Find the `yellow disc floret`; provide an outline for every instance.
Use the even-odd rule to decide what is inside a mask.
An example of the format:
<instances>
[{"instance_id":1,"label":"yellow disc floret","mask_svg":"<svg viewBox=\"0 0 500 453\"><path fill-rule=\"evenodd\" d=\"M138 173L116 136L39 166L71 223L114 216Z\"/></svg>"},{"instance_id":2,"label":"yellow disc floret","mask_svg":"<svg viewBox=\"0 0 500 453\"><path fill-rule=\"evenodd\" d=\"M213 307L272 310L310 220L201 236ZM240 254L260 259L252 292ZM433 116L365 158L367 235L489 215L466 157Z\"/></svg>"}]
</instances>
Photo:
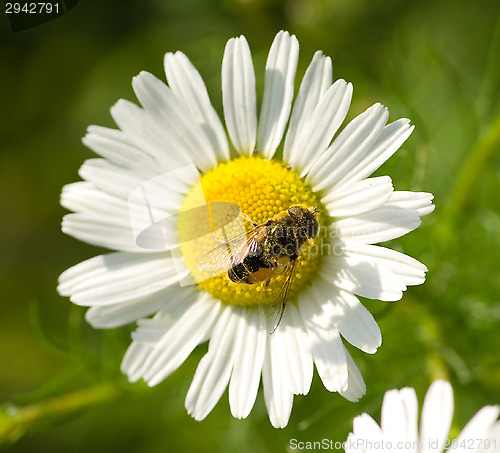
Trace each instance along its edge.
<instances>
[{"instance_id":1,"label":"yellow disc floret","mask_svg":"<svg viewBox=\"0 0 500 453\"><path fill-rule=\"evenodd\" d=\"M183 257L186 264L200 287L225 303L240 305L250 305L273 303L283 283L283 275L273 278L266 283L254 284L234 283L227 276L227 262L229 254L226 245L248 235L252 228L265 222L294 205L302 205L322 209L316 196L308 185L293 171L279 161L253 157L240 157L226 163L222 163L201 177L199 184L191 189L184 202L178 224L179 240ZM309 241L301 250L290 293L290 299L297 293L299 288L309 281L316 269L318 262L318 253L311 253L312 249L318 250L324 228L320 228L320 233L313 241ZM215 273L207 274L200 270L200 263L207 259L207 255L215 267L220 266ZM236 218L239 222L233 221L240 210L244 215L243 222L241 216ZM220 248L219 253L213 253L214 248Z\"/></svg>"}]
</instances>

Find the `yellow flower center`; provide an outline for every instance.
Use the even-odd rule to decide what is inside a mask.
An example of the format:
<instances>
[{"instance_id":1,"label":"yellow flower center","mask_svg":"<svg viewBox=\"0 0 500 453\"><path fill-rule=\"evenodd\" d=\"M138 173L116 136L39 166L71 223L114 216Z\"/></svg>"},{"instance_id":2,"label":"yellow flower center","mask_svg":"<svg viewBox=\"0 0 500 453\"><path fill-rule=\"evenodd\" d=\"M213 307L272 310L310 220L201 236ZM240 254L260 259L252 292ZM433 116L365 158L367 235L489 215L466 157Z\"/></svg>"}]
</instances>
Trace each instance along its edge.
<instances>
[{"instance_id":1,"label":"yellow flower center","mask_svg":"<svg viewBox=\"0 0 500 453\"><path fill-rule=\"evenodd\" d=\"M324 213L318 199L309 186L302 181L296 173L286 167L282 162L274 160L266 160L256 156L240 157L226 163L222 163L201 177L200 184L193 187L185 199L178 222L179 240L185 262L200 287L225 303L240 305L268 304L274 302L284 282L284 274L276 275L268 281L253 284L235 283L228 278L227 273L230 254L227 244L237 244L239 238L246 238L252 229L295 205L303 205L307 207L316 207ZM320 212L319 217L320 231L317 237L304 245L299 256L290 292L291 299L314 273L318 264L319 244L324 236L324 230ZM215 268L214 272L207 274L199 263ZM245 216L240 216L232 223L238 208Z\"/></svg>"}]
</instances>

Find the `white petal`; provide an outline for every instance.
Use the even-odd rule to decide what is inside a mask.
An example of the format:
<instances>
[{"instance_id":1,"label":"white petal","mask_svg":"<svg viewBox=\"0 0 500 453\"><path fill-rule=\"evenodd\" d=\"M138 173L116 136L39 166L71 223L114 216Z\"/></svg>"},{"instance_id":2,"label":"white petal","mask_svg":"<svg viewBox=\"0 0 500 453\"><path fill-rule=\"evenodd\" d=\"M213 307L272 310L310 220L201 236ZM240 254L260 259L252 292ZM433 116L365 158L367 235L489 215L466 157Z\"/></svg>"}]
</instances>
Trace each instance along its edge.
<instances>
[{"instance_id":1,"label":"white petal","mask_svg":"<svg viewBox=\"0 0 500 453\"><path fill-rule=\"evenodd\" d=\"M199 180L200 175L195 166L185 167L146 178L136 171L129 170L105 159L87 159L78 171L81 177L92 184L97 189L120 198L130 205L133 192L139 189L147 193L149 206L154 209L161 209L167 212L179 212L186 195Z\"/></svg>"},{"instance_id":2,"label":"white petal","mask_svg":"<svg viewBox=\"0 0 500 453\"><path fill-rule=\"evenodd\" d=\"M307 298L299 294L299 307L300 313L306 327L314 362L325 387L330 391L346 390L348 386L348 371L346 359L345 348L341 340L338 330L331 325L329 316L325 314L322 305L323 301L321 295L317 294L314 289L307 293Z\"/></svg>"},{"instance_id":3,"label":"white petal","mask_svg":"<svg viewBox=\"0 0 500 453\"><path fill-rule=\"evenodd\" d=\"M352 402L357 402L361 397L365 395L366 391L366 386L362 377L354 361L349 353L346 348L345 353L347 362L348 372L348 388L345 390L340 390L339 394L348 400Z\"/></svg>"},{"instance_id":4,"label":"white petal","mask_svg":"<svg viewBox=\"0 0 500 453\"><path fill-rule=\"evenodd\" d=\"M225 49L222 66L222 89L224 116L229 136L237 152L243 155L249 155L254 151L256 139L257 121L255 82L255 75L249 46L244 36L229 39Z\"/></svg>"},{"instance_id":5,"label":"white petal","mask_svg":"<svg viewBox=\"0 0 500 453\"><path fill-rule=\"evenodd\" d=\"M153 123L169 137L164 145L177 155L182 154L189 154L198 168L205 172L218 165L214 148L201 128L187 108L165 84L150 73L143 71L134 78L132 83L135 92L144 109L148 112Z\"/></svg>"},{"instance_id":6,"label":"white petal","mask_svg":"<svg viewBox=\"0 0 500 453\"><path fill-rule=\"evenodd\" d=\"M402 280L390 271L378 263L356 258L336 256L325 256L323 260L323 264L319 274L334 286L364 297L388 301L395 301L401 299L403 292L406 288Z\"/></svg>"},{"instance_id":7,"label":"white petal","mask_svg":"<svg viewBox=\"0 0 500 453\"><path fill-rule=\"evenodd\" d=\"M388 110L378 103L368 109L350 122L338 136L331 145L314 164L306 178L306 182L312 185L315 192L327 188L330 192L333 188L340 187L339 183L360 160L362 160L370 148L381 134L388 117Z\"/></svg>"},{"instance_id":8,"label":"white petal","mask_svg":"<svg viewBox=\"0 0 500 453\"><path fill-rule=\"evenodd\" d=\"M61 205L67 209L77 212L89 212L100 213L104 215L109 215L115 219L121 219L124 224L129 224L129 213L126 201L122 198L105 192L97 188L92 184L81 180L80 182L69 184L63 187L61 198Z\"/></svg>"},{"instance_id":9,"label":"white petal","mask_svg":"<svg viewBox=\"0 0 500 453\"><path fill-rule=\"evenodd\" d=\"M326 149L340 126L344 120L350 105L352 93L352 85L339 78L322 96L314 110L303 122L301 129L290 146L290 158L289 162L295 167L302 177L308 172L319 157Z\"/></svg>"},{"instance_id":10,"label":"white petal","mask_svg":"<svg viewBox=\"0 0 500 453\"><path fill-rule=\"evenodd\" d=\"M125 252L132 252L144 254L156 252L159 250L171 250L178 246L178 238L177 231L174 231L173 225L174 218L167 217L159 226L166 225L170 227L163 230L159 228L151 231L147 230L140 238L135 236L129 222L126 223L121 219L95 212L83 212L79 213L66 215L63 219L62 226L62 231L66 234L91 244L104 247L110 249Z\"/></svg>"},{"instance_id":11,"label":"white petal","mask_svg":"<svg viewBox=\"0 0 500 453\"><path fill-rule=\"evenodd\" d=\"M417 451L418 429L418 403L416 394L414 388L404 388L400 390L391 390L385 393L382 406L381 417L381 427L386 439L390 439L394 442L404 442L406 447L404 451Z\"/></svg>"},{"instance_id":12,"label":"white petal","mask_svg":"<svg viewBox=\"0 0 500 453\"><path fill-rule=\"evenodd\" d=\"M339 220L332 224L330 234L339 237L346 242L353 241L366 244L371 244L391 240L400 237L417 228L421 224L419 213L417 210L403 208L394 204L390 204L392 196L387 203L368 212L355 216Z\"/></svg>"},{"instance_id":13,"label":"white petal","mask_svg":"<svg viewBox=\"0 0 500 453\"><path fill-rule=\"evenodd\" d=\"M379 264L387 269L402 280L405 285L417 285L423 283L425 279L426 266L415 259L402 253L383 247L350 242L344 245L345 256L365 260Z\"/></svg>"},{"instance_id":14,"label":"white petal","mask_svg":"<svg viewBox=\"0 0 500 453\"><path fill-rule=\"evenodd\" d=\"M171 257L163 253L152 254L112 253L105 255L100 255L77 265L67 270L60 276L58 290L63 295L70 296L71 301L79 305L89 306L96 305L106 305L123 302L153 294L159 291L177 283L185 274L178 275L176 265Z\"/></svg>"},{"instance_id":15,"label":"white petal","mask_svg":"<svg viewBox=\"0 0 500 453\"><path fill-rule=\"evenodd\" d=\"M407 428L405 437L407 441L411 442L413 445L417 445L418 439L418 401L414 389L410 388L405 388L400 391L401 396L407 421Z\"/></svg>"},{"instance_id":16,"label":"white petal","mask_svg":"<svg viewBox=\"0 0 500 453\"><path fill-rule=\"evenodd\" d=\"M316 291L324 299L323 308L326 317L328 317L328 323L336 327L340 333L349 343L365 352L374 354L381 343L382 339L379 327L371 314L359 301L357 297L348 292L340 290L325 280L317 279L314 284Z\"/></svg>"},{"instance_id":17,"label":"white petal","mask_svg":"<svg viewBox=\"0 0 500 453\"><path fill-rule=\"evenodd\" d=\"M220 310L220 302L215 300L206 294L203 294L198 301L189 307L171 328L166 332L162 338L156 345L148 357L144 365L144 370L143 377L149 386L154 386L163 380L183 363L191 352L205 337L207 332L211 330Z\"/></svg>"},{"instance_id":18,"label":"white petal","mask_svg":"<svg viewBox=\"0 0 500 453\"><path fill-rule=\"evenodd\" d=\"M132 383L142 378L147 369L147 360L150 354L158 343L163 337L167 331L171 329L192 305L196 303L196 299L189 297L188 293L186 298L177 300L178 304L168 304L164 307L168 310L168 314L160 312L155 315L152 319L142 319L138 320L138 329L133 332L133 340L124 357L121 367L121 371L126 374Z\"/></svg>"},{"instance_id":19,"label":"white petal","mask_svg":"<svg viewBox=\"0 0 500 453\"><path fill-rule=\"evenodd\" d=\"M111 109L111 114L114 120L130 141L153 157L159 164L160 173L166 171L194 163L194 160L188 149L178 152L171 142L173 138L166 130L158 124L149 112L126 100L120 98Z\"/></svg>"},{"instance_id":20,"label":"white petal","mask_svg":"<svg viewBox=\"0 0 500 453\"><path fill-rule=\"evenodd\" d=\"M410 120L402 118L385 126L381 133L365 155L360 157L357 162L343 178L339 180L337 186L362 180L370 175L375 171L396 152L411 134L415 126L410 126Z\"/></svg>"},{"instance_id":21,"label":"white petal","mask_svg":"<svg viewBox=\"0 0 500 453\"><path fill-rule=\"evenodd\" d=\"M348 445L354 447L358 445L359 449L353 448L346 449L346 451L357 452L355 451L360 451L368 453L372 453L380 452L382 443L380 442L384 441L384 437L380 428L374 420L368 414L364 413L359 416L355 417L353 421L353 434Z\"/></svg>"},{"instance_id":22,"label":"white petal","mask_svg":"<svg viewBox=\"0 0 500 453\"><path fill-rule=\"evenodd\" d=\"M57 291L63 296L72 296L75 287L89 279L100 275L107 272L110 266L105 266L104 263L110 263L112 259L116 262L115 267L125 264L131 259L133 264L137 260L141 261L150 257L133 254L119 253L112 253L106 258L103 256L98 256L84 261L64 271L59 277Z\"/></svg>"},{"instance_id":23,"label":"white petal","mask_svg":"<svg viewBox=\"0 0 500 453\"><path fill-rule=\"evenodd\" d=\"M184 171L187 167L155 177L144 182L128 175L128 170L122 169L103 159L93 159L85 162L81 169L81 175L93 184L82 182L65 186L61 199L61 204L69 209L81 212L78 216L71 215L63 220L63 231L83 240L119 250L147 252L152 248L158 250L166 250L178 244L177 221L171 217L181 210L188 183L198 179L198 171L190 172ZM158 247L146 247L145 237L156 240ZM156 229L150 228L155 221ZM182 175L184 182L177 180Z\"/></svg>"},{"instance_id":24,"label":"white petal","mask_svg":"<svg viewBox=\"0 0 500 453\"><path fill-rule=\"evenodd\" d=\"M83 143L95 152L108 160L114 164L134 171L147 176L151 177L157 174L162 169L159 169L159 163L153 155L140 148L127 137L123 131L93 125L88 127L87 134L82 138Z\"/></svg>"},{"instance_id":25,"label":"white petal","mask_svg":"<svg viewBox=\"0 0 500 453\"><path fill-rule=\"evenodd\" d=\"M490 442L488 446L483 443L482 449L479 449L478 453L487 453L492 451L492 446L494 446L493 452L500 453L500 448L499 444L500 440L500 421L497 421L491 428L487 438Z\"/></svg>"},{"instance_id":26,"label":"white petal","mask_svg":"<svg viewBox=\"0 0 500 453\"><path fill-rule=\"evenodd\" d=\"M382 431L378 425L376 421L367 414L361 414L354 418L352 422L352 429L355 435L359 437L363 437L367 440L377 440L382 439Z\"/></svg>"},{"instance_id":27,"label":"white petal","mask_svg":"<svg viewBox=\"0 0 500 453\"><path fill-rule=\"evenodd\" d=\"M127 375L130 382L137 382L142 376L142 368L153 347L149 345L134 341L133 341L127 350L122 361L120 369L123 373Z\"/></svg>"},{"instance_id":28,"label":"white petal","mask_svg":"<svg viewBox=\"0 0 500 453\"><path fill-rule=\"evenodd\" d=\"M232 415L237 418L246 418L251 411L257 395L264 358L267 332L265 327L263 318L257 309L251 307L243 310L239 327L236 333L235 350L235 360L234 367L229 387L229 400Z\"/></svg>"},{"instance_id":29,"label":"white petal","mask_svg":"<svg viewBox=\"0 0 500 453\"><path fill-rule=\"evenodd\" d=\"M346 184L359 181L369 176L396 152L413 131L414 126L410 126L409 119L400 119L385 126L380 134L372 144L369 149L365 149L363 153L358 151L347 172L336 181L333 181L330 189L340 187Z\"/></svg>"},{"instance_id":30,"label":"white petal","mask_svg":"<svg viewBox=\"0 0 500 453\"><path fill-rule=\"evenodd\" d=\"M169 288L147 296L120 303L109 305L99 305L93 306L86 312L85 319L95 328L111 328L121 326L143 317L148 316L161 310L170 307L175 304L182 304L186 305L190 300L195 300L196 293L194 288L184 287L169 287Z\"/></svg>"},{"instance_id":31,"label":"white petal","mask_svg":"<svg viewBox=\"0 0 500 453\"><path fill-rule=\"evenodd\" d=\"M153 318L142 318L137 321L137 329L131 334L134 341L150 345L156 347L163 338L166 333L175 326L188 310L192 309L193 305L198 304L202 296L194 287L192 291L180 292L173 300L169 301L155 314Z\"/></svg>"},{"instance_id":32,"label":"white petal","mask_svg":"<svg viewBox=\"0 0 500 453\"><path fill-rule=\"evenodd\" d=\"M284 428L288 423L291 412L293 401L293 394L283 382L281 369L277 364L282 350L277 348L273 338L275 332L269 336L266 342L266 350L262 372L262 377L265 401L271 424L276 428Z\"/></svg>"},{"instance_id":33,"label":"white petal","mask_svg":"<svg viewBox=\"0 0 500 453\"><path fill-rule=\"evenodd\" d=\"M308 172L321 155L327 148L335 134L344 120L349 108L352 95L352 85L340 79L333 84L323 96L305 126L301 135L294 144L298 149L299 158L296 167L302 178Z\"/></svg>"},{"instance_id":34,"label":"white petal","mask_svg":"<svg viewBox=\"0 0 500 453\"><path fill-rule=\"evenodd\" d=\"M289 303L284 312L283 318L277 330L272 334L274 343L277 350L281 350L275 366L280 367L283 380L291 392L295 394L307 394L309 391L313 374L313 360L308 338L304 323L294 303Z\"/></svg>"},{"instance_id":35,"label":"white petal","mask_svg":"<svg viewBox=\"0 0 500 453\"><path fill-rule=\"evenodd\" d=\"M89 159L85 161L79 170L79 174L82 178L91 183L97 188L126 200L130 194L135 188L146 180L141 174L133 170L128 169L105 159Z\"/></svg>"},{"instance_id":36,"label":"white petal","mask_svg":"<svg viewBox=\"0 0 500 453\"><path fill-rule=\"evenodd\" d=\"M299 46L296 37L284 31L280 31L276 36L270 50L266 65L265 76L265 84L258 129L257 147L260 153L266 158L271 158L280 142L286 125L288 121L294 92L294 80L298 60Z\"/></svg>"},{"instance_id":37,"label":"white petal","mask_svg":"<svg viewBox=\"0 0 500 453\"><path fill-rule=\"evenodd\" d=\"M301 151L298 147L294 145L298 137L303 136L303 131L322 96L332 84L332 73L331 58L323 56L322 51L317 51L307 69L300 86L292 111L289 125L285 140L283 157L285 161L295 166L301 156Z\"/></svg>"},{"instance_id":38,"label":"white petal","mask_svg":"<svg viewBox=\"0 0 500 453\"><path fill-rule=\"evenodd\" d=\"M229 381L234 362L234 347L237 330L240 324L242 307L229 306L226 304L213 330L209 345L209 349L198 365L193 380L186 397L185 405L189 414L199 421L204 419L210 412L219 400Z\"/></svg>"},{"instance_id":39,"label":"white petal","mask_svg":"<svg viewBox=\"0 0 500 453\"><path fill-rule=\"evenodd\" d=\"M209 140L216 155L218 161L225 161L229 159L229 149L226 135L221 122L217 114L210 101L205 84L199 73L189 60L181 51L174 53L166 53L164 63L167 80L169 85L172 90L184 104L188 109Z\"/></svg>"},{"instance_id":40,"label":"white petal","mask_svg":"<svg viewBox=\"0 0 500 453\"><path fill-rule=\"evenodd\" d=\"M146 226L151 225L151 219L165 220L182 206L182 197L178 194L168 190L163 192L164 197L149 197L147 210L143 202L138 204L136 200L126 200L119 195L111 194L97 188L93 184L84 181L66 185L63 189L61 196L61 205L66 208L82 214L79 218L97 218L99 223L106 222L111 225L116 225L124 231L130 228L135 244L131 245L133 251L139 251L134 245L143 246L136 239L132 226L132 220L141 219L141 216L147 218ZM162 228L161 236L170 237L174 236L172 244L178 242L176 225L166 223ZM164 235L167 229L170 234ZM148 211L142 215L142 210ZM165 250L165 246L160 249Z\"/></svg>"},{"instance_id":41,"label":"white petal","mask_svg":"<svg viewBox=\"0 0 500 453\"><path fill-rule=\"evenodd\" d=\"M148 316L160 310L165 302L165 293L158 293L147 297L140 298L130 301L109 305L102 305L92 306L86 313L85 318L87 322L95 328L112 328L124 325L134 321L142 317Z\"/></svg>"},{"instance_id":42,"label":"white petal","mask_svg":"<svg viewBox=\"0 0 500 453\"><path fill-rule=\"evenodd\" d=\"M104 216L98 213L78 213L64 216L62 224L62 231L67 234L90 244L124 252L145 252L145 250L137 245L130 226L119 219L117 220L110 216Z\"/></svg>"},{"instance_id":43,"label":"white petal","mask_svg":"<svg viewBox=\"0 0 500 453\"><path fill-rule=\"evenodd\" d=\"M491 426L489 431L481 446L477 449L477 453L500 453L500 421L498 421Z\"/></svg>"},{"instance_id":44,"label":"white petal","mask_svg":"<svg viewBox=\"0 0 500 453\"><path fill-rule=\"evenodd\" d=\"M427 392L422 409L420 432L420 439L422 443L422 453L432 452L439 453L443 450L445 443L448 438L453 416L453 391L451 386L448 382L439 380L432 383ZM433 444L431 449L430 441ZM437 441L437 450L435 443Z\"/></svg>"},{"instance_id":45,"label":"white petal","mask_svg":"<svg viewBox=\"0 0 500 453\"><path fill-rule=\"evenodd\" d=\"M364 446L365 442L361 439L360 439L351 432L348 436L345 442L345 452L348 453L367 453L367 451ZM367 414L361 414L363 415L357 417L367 416Z\"/></svg>"},{"instance_id":46,"label":"white petal","mask_svg":"<svg viewBox=\"0 0 500 453\"><path fill-rule=\"evenodd\" d=\"M482 443L482 447L485 451L489 451L485 443L486 439L490 441L491 451L495 451L500 448L499 442L500 438L492 438L492 431L495 425L500 429L500 423L497 422L500 412L500 406L485 406L475 414L462 430L450 448L454 452L459 453L463 453L480 450Z\"/></svg>"},{"instance_id":47,"label":"white petal","mask_svg":"<svg viewBox=\"0 0 500 453\"><path fill-rule=\"evenodd\" d=\"M377 440L382 439L382 432L380 428L373 418L367 414L363 413L353 419L353 430L354 434L360 437L365 436L365 439L370 440Z\"/></svg>"},{"instance_id":48,"label":"white petal","mask_svg":"<svg viewBox=\"0 0 500 453\"><path fill-rule=\"evenodd\" d=\"M394 191L387 205L391 207L408 210L416 210L421 217L430 213L434 210L435 206L432 204L433 194L422 192L400 191Z\"/></svg>"},{"instance_id":49,"label":"white petal","mask_svg":"<svg viewBox=\"0 0 500 453\"><path fill-rule=\"evenodd\" d=\"M321 200L331 217L345 217L357 215L374 209L382 205L388 201L393 192L393 188L391 178L386 175L381 177L371 178L358 182L342 186L341 188L331 192Z\"/></svg>"}]
</instances>

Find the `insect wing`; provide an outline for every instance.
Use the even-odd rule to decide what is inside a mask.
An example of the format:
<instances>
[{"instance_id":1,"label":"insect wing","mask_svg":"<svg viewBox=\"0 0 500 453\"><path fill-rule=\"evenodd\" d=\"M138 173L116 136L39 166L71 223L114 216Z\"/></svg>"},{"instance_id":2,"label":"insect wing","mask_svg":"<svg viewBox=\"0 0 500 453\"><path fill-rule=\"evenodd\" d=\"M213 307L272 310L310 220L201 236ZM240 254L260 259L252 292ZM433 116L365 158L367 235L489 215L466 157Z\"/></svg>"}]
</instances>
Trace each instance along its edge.
<instances>
[{"instance_id":1,"label":"insect wing","mask_svg":"<svg viewBox=\"0 0 500 453\"><path fill-rule=\"evenodd\" d=\"M246 256L257 248L258 245L255 239L260 232L263 226L258 226L249 232L245 232L227 241L211 250L202 257L198 263L198 270L203 271L226 271L235 265L243 261Z\"/></svg>"},{"instance_id":2,"label":"insect wing","mask_svg":"<svg viewBox=\"0 0 500 453\"><path fill-rule=\"evenodd\" d=\"M282 320L284 312L288 298L291 286L293 281L298 260L294 260L289 263L285 269L283 273L284 277L284 281L277 295L273 304L274 308L273 312L279 311L276 314L273 325L273 329L268 333L271 334L275 332Z\"/></svg>"}]
</instances>

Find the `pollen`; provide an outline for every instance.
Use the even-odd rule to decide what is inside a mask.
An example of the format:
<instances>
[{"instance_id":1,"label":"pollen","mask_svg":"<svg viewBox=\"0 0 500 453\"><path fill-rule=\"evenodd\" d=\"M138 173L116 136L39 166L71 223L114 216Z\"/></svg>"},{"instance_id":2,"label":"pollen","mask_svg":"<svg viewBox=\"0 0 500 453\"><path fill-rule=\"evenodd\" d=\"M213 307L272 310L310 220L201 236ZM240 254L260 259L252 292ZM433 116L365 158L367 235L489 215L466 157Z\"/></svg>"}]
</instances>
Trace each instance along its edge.
<instances>
[{"instance_id":1,"label":"pollen","mask_svg":"<svg viewBox=\"0 0 500 453\"><path fill-rule=\"evenodd\" d=\"M268 160L255 156L237 158L228 162L222 163L201 177L198 185L194 186L185 198L178 222L180 248L185 262L200 288L225 303L245 306L263 304L272 304L276 299L284 282L284 275L279 275L266 282L253 284L235 283L228 278L227 273L231 256L230 245L247 237L254 228L294 205L300 204L309 207L315 207L324 212L316 195L311 189L294 171L278 160ZM318 266L320 245L324 237L325 228L321 228L323 224L320 212L320 231L316 238L307 242L301 249L292 284L289 299L293 299L302 287L310 281ZM214 268L209 272L200 268L200 263L206 261Z\"/></svg>"}]
</instances>

